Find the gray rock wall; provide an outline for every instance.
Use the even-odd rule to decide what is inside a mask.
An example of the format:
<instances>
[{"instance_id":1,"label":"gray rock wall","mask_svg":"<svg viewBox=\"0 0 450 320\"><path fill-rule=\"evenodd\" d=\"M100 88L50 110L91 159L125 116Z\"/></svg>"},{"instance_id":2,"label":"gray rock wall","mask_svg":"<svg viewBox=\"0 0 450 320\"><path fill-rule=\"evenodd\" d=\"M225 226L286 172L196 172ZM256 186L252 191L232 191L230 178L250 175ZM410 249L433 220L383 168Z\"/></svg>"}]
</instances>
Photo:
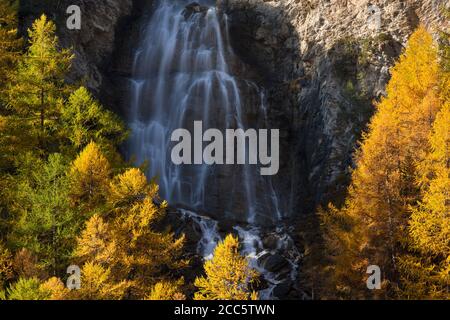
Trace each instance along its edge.
<instances>
[{"instance_id":1,"label":"gray rock wall","mask_svg":"<svg viewBox=\"0 0 450 320\"><path fill-rule=\"evenodd\" d=\"M353 152L360 135L373 111L371 101L384 94L384 88L389 78L389 70L405 44L408 37L421 22L433 32L448 25L439 10L440 5L449 3L445 0L290 0L217 0L218 6L229 15L231 32L234 49L251 68L245 72L266 88L268 94L270 126L281 129L281 170L275 181L275 188L281 191L283 206L294 215L313 210L318 203L333 199L339 201L346 189ZM74 81L82 80L108 107L120 111L127 107L127 78L131 72L132 53L137 44L141 19L154 2L150 0L22 0L21 5L21 27L23 33L43 11L57 23L59 37L63 46L73 46L76 56L70 79ZM65 28L66 10L70 4L78 4L82 10L82 31L72 31ZM370 4L380 7L381 21L380 28L376 29L368 20Z\"/></svg>"},{"instance_id":2,"label":"gray rock wall","mask_svg":"<svg viewBox=\"0 0 450 320\"><path fill-rule=\"evenodd\" d=\"M349 168L352 164L352 154L362 131L373 112L372 101L384 94L384 89L389 77L389 70L400 53L410 35L419 24L423 24L433 33L448 26L439 8L449 1L431 0L390 1L346 0L218 0L219 5L229 16L235 50L260 73L263 84L269 92L269 113L273 126L281 128L284 132L282 151L283 164L277 187L283 191L284 202L290 202L292 214L312 210L318 204L332 199L339 202L345 192L349 177ZM379 7L380 25L370 18Z\"/></svg>"}]
</instances>

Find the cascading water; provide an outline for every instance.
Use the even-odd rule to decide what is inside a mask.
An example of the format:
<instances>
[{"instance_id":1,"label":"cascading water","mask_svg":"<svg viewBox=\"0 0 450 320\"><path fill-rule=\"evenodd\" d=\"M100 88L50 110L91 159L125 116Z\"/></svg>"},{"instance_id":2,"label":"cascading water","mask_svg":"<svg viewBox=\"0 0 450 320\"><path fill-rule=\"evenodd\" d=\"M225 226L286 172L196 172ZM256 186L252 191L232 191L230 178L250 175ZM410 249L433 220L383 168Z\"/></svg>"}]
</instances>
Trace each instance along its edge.
<instances>
[{"instance_id":1,"label":"cascading water","mask_svg":"<svg viewBox=\"0 0 450 320\"><path fill-rule=\"evenodd\" d=\"M262 221L275 221L281 218L278 202L270 177L261 177L257 165L212 165L202 164L177 166L171 162L171 150L175 144L170 139L172 132L181 127L193 132L194 121L202 121L203 129L216 128L223 132L227 129L259 128L265 126L264 94L254 83L234 75L236 70L240 68L240 62L233 53L229 40L226 15L218 13L216 8L208 5L206 0L194 8L186 9L187 1L181 0L170 1L162 0L145 29L143 40L135 56L132 84L131 112L128 120L132 132L128 149L129 155L135 157L138 164L148 161L148 176L157 177L161 195L173 205L181 204L192 209L214 212L216 216L223 215L240 220L244 217L252 224Z\"/></svg>"},{"instance_id":2,"label":"cascading water","mask_svg":"<svg viewBox=\"0 0 450 320\"><path fill-rule=\"evenodd\" d=\"M257 226L262 221L277 225L282 217L277 196L270 177L260 175L256 165L188 165L176 166L171 160L172 143L170 138L173 131L182 127L192 132L194 121L202 121L204 129L216 128L222 131L229 129L266 128L266 113L264 93L256 84L237 76L243 65L234 54L230 45L226 15L219 13L209 0L204 0L197 4L190 4L185 0L161 0L145 28L140 46L135 55L133 77L131 81L131 106L128 121L131 133L127 148L129 157L133 157L138 165L148 161L148 176L157 178L160 188L160 194L173 206L187 207L191 210L180 210L183 217L187 217L199 226L203 235L197 250L206 259L211 258L214 248L220 239L216 221L193 212L203 211L218 220L232 218L251 227L240 226L235 228L243 242L244 253L249 257L253 266L262 272L269 284L269 288L261 293L263 298L271 298L273 288L280 282L273 273L267 272L260 265L260 257L271 253L264 249ZM297 269L293 267L287 277L292 279Z\"/></svg>"}]
</instances>

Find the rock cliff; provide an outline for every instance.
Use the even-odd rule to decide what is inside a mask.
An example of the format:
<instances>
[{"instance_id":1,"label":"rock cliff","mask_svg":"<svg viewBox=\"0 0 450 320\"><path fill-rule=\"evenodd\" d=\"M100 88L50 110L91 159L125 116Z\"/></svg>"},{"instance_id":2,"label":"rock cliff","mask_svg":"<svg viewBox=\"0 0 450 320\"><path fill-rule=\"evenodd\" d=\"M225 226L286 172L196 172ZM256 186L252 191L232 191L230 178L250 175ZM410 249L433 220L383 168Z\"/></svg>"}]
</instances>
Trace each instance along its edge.
<instances>
[{"instance_id":1,"label":"rock cliff","mask_svg":"<svg viewBox=\"0 0 450 320\"><path fill-rule=\"evenodd\" d=\"M251 70L247 71L267 92L270 127L281 129L281 170L275 181L275 188L279 190L286 210L294 214L312 211L317 204L333 199L338 202L347 185L353 150L373 111L372 101L380 97L389 78L389 68L401 52L409 35L422 22L434 33L449 26L441 12L441 7L449 3L443 0L277 0L217 0L218 7L229 16L229 26L235 51L248 65ZM70 80L82 80L110 108L120 111L127 107L126 81L131 72L132 54L137 45L141 19L150 12L153 1L147 0L45 0L39 1L23 0L21 4L21 23L23 34L35 18L43 12L57 22L58 32L62 45L74 49L76 56ZM67 7L73 4L79 5L82 11L82 29L78 31L66 29Z\"/></svg>"},{"instance_id":2,"label":"rock cliff","mask_svg":"<svg viewBox=\"0 0 450 320\"><path fill-rule=\"evenodd\" d=\"M317 204L332 200L339 202L347 185L353 152L360 135L373 111L372 101L384 94L384 89L389 77L389 68L401 52L409 36L419 24L424 24L433 34L449 26L442 14L442 7L450 3L440 0L395 0L391 1L345 0L219 0L219 6L229 15L233 44L239 55L261 75L263 86L269 91L269 113L273 126L284 130L284 165L278 183L278 187L291 205L292 212L312 210Z\"/></svg>"}]
</instances>

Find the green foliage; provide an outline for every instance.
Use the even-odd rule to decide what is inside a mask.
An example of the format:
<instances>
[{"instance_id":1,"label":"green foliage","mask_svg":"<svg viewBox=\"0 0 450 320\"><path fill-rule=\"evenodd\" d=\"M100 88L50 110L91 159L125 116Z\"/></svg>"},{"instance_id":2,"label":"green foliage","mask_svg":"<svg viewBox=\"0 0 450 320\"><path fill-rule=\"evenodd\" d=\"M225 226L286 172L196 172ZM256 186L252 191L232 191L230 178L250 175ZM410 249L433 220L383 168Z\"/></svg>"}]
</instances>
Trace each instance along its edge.
<instances>
[{"instance_id":1,"label":"green foliage","mask_svg":"<svg viewBox=\"0 0 450 320\"><path fill-rule=\"evenodd\" d=\"M0 298L5 299L102 299L145 298L148 294L162 296L161 290L174 289L170 296L174 298L185 297L179 290L180 282L172 280L171 275L188 262L180 258L185 237L177 238L168 231L156 231L156 225L165 214L167 203L159 200L157 184L150 183L139 169L122 170L123 162L116 149L127 136L126 128L116 115L102 107L83 86L72 92L72 86L65 82L73 57L71 50L60 48L55 33L55 24L44 15L35 21L29 32L29 45L23 56L19 54L21 43L17 36L14 10L1 1L0 9L0 87L6 90L7 96L0 94L0 240L6 244L0 246ZM67 267L74 259L82 265L83 289L69 293L59 276L64 278ZM4 108L7 99L9 109Z\"/></svg>"},{"instance_id":2,"label":"green foliage","mask_svg":"<svg viewBox=\"0 0 450 320\"><path fill-rule=\"evenodd\" d=\"M41 288L41 284L39 280L35 278L31 278L27 279L21 277L17 282L10 286L6 291L5 298L8 300L47 300L50 296L50 292L47 291Z\"/></svg>"},{"instance_id":3,"label":"green foliage","mask_svg":"<svg viewBox=\"0 0 450 320\"><path fill-rule=\"evenodd\" d=\"M35 21L32 27L28 32L29 38L29 46L26 53L20 63L17 71L13 78L12 84L9 89L9 94L10 102L19 118L31 125L31 130L30 135L38 137L41 149L46 149L54 138L56 127L55 121L58 119L60 107L70 88L64 81L65 77L68 73L73 56L70 50L58 48L58 39L55 33L55 26L53 22L48 20L46 16L42 14L41 18Z\"/></svg>"},{"instance_id":4,"label":"green foliage","mask_svg":"<svg viewBox=\"0 0 450 320\"><path fill-rule=\"evenodd\" d=\"M12 256L9 250L0 242L0 288L4 287L4 284L8 281L13 277L12 258Z\"/></svg>"},{"instance_id":5,"label":"green foliage","mask_svg":"<svg viewBox=\"0 0 450 320\"><path fill-rule=\"evenodd\" d=\"M92 96L85 87L81 87L71 94L68 101L62 109L61 118L64 129L64 137L68 138L78 151L85 147L89 142L93 141L100 145L108 145L115 146L123 142L126 137L126 130L120 119L113 113L104 109Z\"/></svg>"},{"instance_id":6,"label":"green foliage","mask_svg":"<svg viewBox=\"0 0 450 320\"><path fill-rule=\"evenodd\" d=\"M27 248L37 255L41 264L55 274L67 267L74 241L75 233L82 222L75 209L70 206L69 199L69 182L66 173L68 166L60 154L51 154L46 162L36 158L28 159L27 167L22 169L22 173L18 178L18 186L16 202L16 209L19 218L12 238L17 246Z\"/></svg>"}]
</instances>

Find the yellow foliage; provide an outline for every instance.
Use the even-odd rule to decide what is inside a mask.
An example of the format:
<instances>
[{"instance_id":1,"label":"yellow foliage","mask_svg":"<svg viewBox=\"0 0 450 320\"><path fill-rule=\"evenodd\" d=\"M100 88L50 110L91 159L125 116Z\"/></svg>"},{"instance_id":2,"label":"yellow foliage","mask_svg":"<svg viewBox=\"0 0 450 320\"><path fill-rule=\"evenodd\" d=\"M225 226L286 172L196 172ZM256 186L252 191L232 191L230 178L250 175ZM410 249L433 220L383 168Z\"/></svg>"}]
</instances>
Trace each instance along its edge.
<instances>
[{"instance_id":1,"label":"yellow foliage","mask_svg":"<svg viewBox=\"0 0 450 320\"><path fill-rule=\"evenodd\" d=\"M10 280L13 276L12 256L8 249L4 247L2 243L0 243L0 289L1 289L6 281Z\"/></svg>"},{"instance_id":2,"label":"yellow foliage","mask_svg":"<svg viewBox=\"0 0 450 320\"><path fill-rule=\"evenodd\" d=\"M69 173L71 186L71 195L72 201L76 204L85 203L89 206L97 204L104 198L109 181L110 169L110 165L108 161L104 156L98 146L94 142L90 142L86 147L79 155L73 163Z\"/></svg>"},{"instance_id":3,"label":"yellow foliage","mask_svg":"<svg viewBox=\"0 0 450 320\"><path fill-rule=\"evenodd\" d=\"M118 300L123 298L131 283L125 280L115 282L112 278L110 269L88 261L83 267L81 271L81 289L72 292L76 299L85 300Z\"/></svg>"},{"instance_id":4,"label":"yellow foliage","mask_svg":"<svg viewBox=\"0 0 450 320\"><path fill-rule=\"evenodd\" d=\"M110 190L108 198L109 202L116 207L127 206L146 197L154 198L157 196L158 186L153 183L149 184L145 175L140 169L132 168L114 178L110 185Z\"/></svg>"},{"instance_id":5,"label":"yellow foliage","mask_svg":"<svg viewBox=\"0 0 450 320\"><path fill-rule=\"evenodd\" d=\"M368 132L364 134L360 149L356 153L356 168L352 173L352 179L345 205L340 211L329 214L347 220L351 224L329 229L328 246L332 252L334 272L332 282L348 289L349 296L354 298L375 297L385 297L391 292L368 292L365 287L365 268L370 264L375 264L381 267L386 280L397 279L397 265L406 236L405 231L409 216L409 207L418 200L418 188L415 181L416 171L416 163L424 159L429 149L428 137L437 113L442 106L439 88L441 73L438 56L438 49L431 35L421 26L411 36L404 52L391 70L392 77L387 86L387 94L377 105L377 111L369 125ZM397 284L391 281L390 287L394 288Z\"/></svg>"},{"instance_id":6,"label":"yellow foliage","mask_svg":"<svg viewBox=\"0 0 450 320\"><path fill-rule=\"evenodd\" d=\"M432 148L426 159L419 166L419 180L424 194L422 199L417 206L413 206L409 226L410 245L414 251L419 253L419 257L407 256L402 259L404 274L403 281L405 289L404 294L414 297L427 298L449 298L448 286L450 285L450 219L449 212L450 178L450 169L449 165L450 153L450 105L448 101L437 115L430 138Z\"/></svg>"},{"instance_id":7,"label":"yellow foliage","mask_svg":"<svg viewBox=\"0 0 450 320\"><path fill-rule=\"evenodd\" d=\"M136 289L139 295L144 294L146 287L153 284L154 280L150 275L158 276L162 266L176 269L185 265L185 261L179 259L184 242L184 236L176 239L172 233L164 233L153 231L153 225L164 213L165 209L165 205L160 207L154 204L151 198L147 197L140 202L135 203L132 207L120 212L114 220L114 238L119 249L117 251L118 271L123 277L135 269Z\"/></svg>"},{"instance_id":8,"label":"yellow foliage","mask_svg":"<svg viewBox=\"0 0 450 320\"><path fill-rule=\"evenodd\" d=\"M99 215L94 215L87 221L85 229L82 232L78 240L75 256L79 257L85 260L89 259L90 261L101 264L106 264L111 263L116 255L117 247L109 226Z\"/></svg>"},{"instance_id":9,"label":"yellow foliage","mask_svg":"<svg viewBox=\"0 0 450 320\"><path fill-rule=\"evenodd\" d=\"M146 298L146 300L185 300L186 298L182 292L181 288L184 283L184 279L180 279L177 281L161 281L155 284L152 288L150 294Z\"/></svg>"},{"instance_id":10,"label":"yellow foliage","mask_svg":"<svg viewBox=\"0 0 450 320\"><path fill-rule=\"evenodd\" d=\"M195 280L195 285L199 290L195 295L194 300L243 300L256 299L257 295L251 291L251 285L257 281L258 273L254 270L250 268L247 259L239 254L239 243L238 238L230 234L216 247L212 260L205 262L204 266L206 277L200 277Z\"/></svg>"},{"instance_id":11,"label":"yellow foliage","mask_svg":"<svg viewBox=\"0 0 450 320\"><path fill-rule=\"evenodd\" d=\"M40 285L41 290L51 293L49 295L49 300L64 300L68 299L70 292L65 286L63 282L58 278L56 277L52 277Z\"/></svg>"},{"instance_id":12,"label":"yellow foliage","mask_svg":"<svg viewBox=\"0 0 450 320\"><path fill-rule=\"evenodd\" d=\"M132 279L132 283L130 293L133 298L144 298L148 293L148 288L152 287L159 280L164 279L163 269L175 269L185 266L187 262L180 258L184 241L184 235L177 239L171 232L159 232L154 230L155 224L164 216L167 206L165 201L158 205L154 200L158 198L157 192L158 188L154 183L148 183L144 174L139 169L130 169L115 177L110 184L108 196L108 202L111 207L109 212L103 218L95 214L89 221L78 240L78 244L75 254L82 259L100 264L111 268L111 276L115 279Z\"/></svg>"}]
</instances>

